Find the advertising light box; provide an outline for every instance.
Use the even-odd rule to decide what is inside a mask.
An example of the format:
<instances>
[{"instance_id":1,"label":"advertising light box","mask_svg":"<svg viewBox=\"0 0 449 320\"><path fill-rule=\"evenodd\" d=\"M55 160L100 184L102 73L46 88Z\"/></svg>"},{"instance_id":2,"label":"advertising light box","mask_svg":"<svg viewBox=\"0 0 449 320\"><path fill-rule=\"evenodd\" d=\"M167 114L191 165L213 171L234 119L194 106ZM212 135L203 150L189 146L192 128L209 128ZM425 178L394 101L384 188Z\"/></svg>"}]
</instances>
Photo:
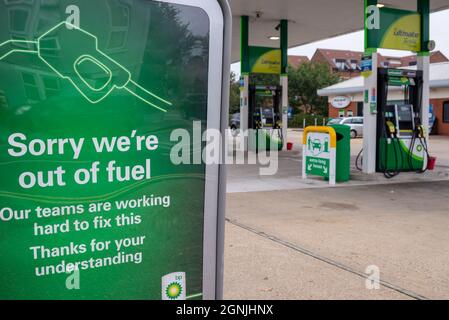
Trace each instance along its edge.
<instances>
[{"instance_id":1,"label":"advertising light box","mask_svg":"<svg viewBox=\"0 0 449 320\"><path fill-rule=\"evenodd\" d=\"M0 1L0 299L152 299L173 300L217 298L220 273L220 223L222 171L219 163L207 165L201 157L204 147L203 134L208 129L222 130L224 61L227 55L225 42L228 22L226 2L205 0L151 0L43 1Z\"/></svg>"}]
</instances>

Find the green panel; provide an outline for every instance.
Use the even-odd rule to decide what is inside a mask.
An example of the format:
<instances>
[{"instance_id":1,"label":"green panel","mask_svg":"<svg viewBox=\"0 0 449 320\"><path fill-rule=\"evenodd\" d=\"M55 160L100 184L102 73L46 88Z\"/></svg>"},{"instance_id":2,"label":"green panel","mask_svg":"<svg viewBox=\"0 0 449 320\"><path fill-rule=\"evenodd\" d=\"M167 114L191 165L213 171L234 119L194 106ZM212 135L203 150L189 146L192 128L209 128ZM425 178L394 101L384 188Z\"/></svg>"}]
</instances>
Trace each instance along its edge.
<instances>
[{"instance_id":1,"label":"green panel","mask_svg":"<svg viewBox=\"0 0 449 320\"><path fill-rule=\"evenodd\" d=\"M415 155L410 156L409 150L404 144L399 142L395 140L388 144L386 139L382 138L379 142L379 158L380 168L384 170L385 169L393 171L397 170L404 171L417 171L422 169L424 164L424 159L421 158Z\"/></svg>"},{"instance_id":2,"label":"green panel","mask_svg":"<svg viewBox=\"0 0 449 320\"><path fill-rule=\"evenodd\" d=\"M322 177L329 178L330 174L330 163L329 159L320 158L307 156L306 159L306 173L310 175L320 176Z\"/></svg>"},{"instance_id":3,"label":"green panel","mask_svg":"<svg viewBox=\"0 0 449 320\"><path fill-rule=\"evenodd\" d=\"M250 71L250 63L249 42L249 17L247 16L242 16L241 19L241 72L242 74L251 72Z\"/></svg>"},{"instance_id":4,"label":"green panel","mask_svg":"<svg viewBox=\"0 0 449 320\"><path fill-rule=\"evenodd\" d=\"M429 0L418 0L418 10L420 13L422 17L421 34L422 32L422 49L423 53L427 53L428 52L428 48L427 46L430 40L430 5Z\"/></svg>"},{"instance_id":5,"label":"green panel","mask_svg":"<svg viewBox=\"0 0 449 320\"><path fill-rule=\"evenodd\" d=\"M262 47L255 47L253 46L249 48L250 59L249 57L250 71L251 73L272 74L281 74L282 68L282 51L276 48Z\"/></svg>"},{"instance_id":6,"label":"green panel","mask_svg":"<svg viewBox=\"0 0 449 320\"><path fill-rule=\"evenodd\" d=\"M31 41L39 41L40 52L14 53L0 61L0 208L3 214L0 220L0 299L161 299L161 278L172 272L186 272L186 294L201 297L202 290L205 165L173 165L170 159L170 150L179 142L169 140L173 129L184 129L192 133L192 119L202 122L204 131L207 124L209 37L210 25L208 17L202 9L153 1L76 1L64 1L0 2L0 43L10 40L23 26L25 18L29 24L22 37ZM131 137L129 151L96 152L92 139L121 137ZM49 267L80 261L80 290L69 290L65 287L67 275ZM23 188L17 179L25 172L36 174L42 171L43 181L53 186ZM81 29L69 28L64 12L68 4L78 5L81 15ZM99 170L96 182L93 177L88 184L75 183L74 176L78 170L91 168L97 160ZM35 149L36 155L28 153L14 157L8 150L12 149L18 153L22 144L12 147L8 138L15 133L23 134L14 140ZM145 236L144 242L131 247L115 249L115 240ZM69 138L76 142L86 139L77 158L66 139L48 149L53 140ZM28 219L10 221L6 208L31 211ZM151 150L145 142L138 148L138 137L156 135L158 139L157 150ZM90 252L92 238L98 242L111 241L110 250ZM33 235L36 226L56 226L52 235ZM109 202L113 208L98 213L89 212L90 205ZM120 209L115 204L141 198L140 207ZM86 221L91 227L84 231L75 231L75 220ZM109 218L113 226L95 229L95 223ZM65 249L40 250L35 260L31 248L35 246ZM69 248L72 244L86 244L86 252ZM111 163L118 168L109 177L105 167ZM134 178L124 177L125 171L134 167ZM108 257L113 257L112 265L100 267ZM18 48L34 47L15 42ZM46 147L46 153L38 155L40 149ZM64 231L67 222L71 232ZM118 227L117 220L126 224ZM119 169L122 179L116 177ZM26 17L21 10L30 13Z\"/></svg>"},{"instance_id":7,"label":"green panel","mask_svg":"<svg viewBox=\"0 0 449 320\"><path fill-rule=\"evenodd\" d=\"M288 27L288 20L282 20L281 23L281 46L282 56L281 73L283 74L287 74L288 70L288 34L289 36Z\"/></svg>"},{"instance_id":8,"label":"green panel","mask_svg":"<svg viewBox=\"0 0 449 320\"><path fill-rule=\"evenodd\" d=\"M372 53L376 51L377 47L377 42L373 43L376 45L372 46L373 44L372 39L377 39L378 37L378 30L368 30L366 25L366 21L368 17L366 10L369 6L377 6L378 2L377 0L364 0L364 20L365 22L364 33L365 53Z\"/></svg>"},{"instance_id":9,"label":"green panel","mask_svg":"<svg viewBox=\"0 0 449 320\"><path fill-rule=\"evenodd\" d=\"M419 52L423 49L423 43L427 43L429 36L428 25L429 13L425 3L421 3L419 12L415 11L409 11L385 7L379 8L380 18L380 29L369 29L365 24L365 48L368 52L373 49L380 48L412 51ZM373 1L365 0L365 7L377 4L377 1ZM365 22L369 17L365 13Z\"/></svg>"},{"instance_id":10,"label":"green panel","mask_svg":"<svg viewBox=\"0 0 449 320\"><path fill-rule=\"evenodd\" d=\"M345 125L331 125L330 127L334 128L337 135L336 163L336 182L346 182L350 180L351 145L351 136L350 138L351 131L349 126Z\"/></svg>"}]
</instances>

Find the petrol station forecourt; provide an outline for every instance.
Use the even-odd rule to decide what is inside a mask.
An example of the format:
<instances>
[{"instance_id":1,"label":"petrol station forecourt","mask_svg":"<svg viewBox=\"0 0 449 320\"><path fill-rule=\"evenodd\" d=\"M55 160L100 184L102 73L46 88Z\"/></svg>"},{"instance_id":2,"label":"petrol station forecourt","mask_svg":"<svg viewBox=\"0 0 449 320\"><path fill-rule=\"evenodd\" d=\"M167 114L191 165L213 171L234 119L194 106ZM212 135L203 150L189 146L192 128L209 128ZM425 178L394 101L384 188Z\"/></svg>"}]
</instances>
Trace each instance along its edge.
<instances>
[{"instance_id":1,"label":"petrol station forecourt","mask_svg":"<svg viewBox=\"0 0 449 320\"><path fill-rule=\"evenodd\" d=\"M303 129L286 129L278 136L294 145L292 151L282 150L276 162L280 166L275 176L259 176L260 166L231 165L228 169L227 233L225 252L225 297L231 299L364 299L447 299L448 287L438 280L447 277L444 266L448 263L446 226L449 222L445 197L449 188L449 139L446 135L432 136L419 148L422 152L427 144L430 155L437 158L436 170L427 171L427 156L422 157L426 163L409 164L407 152L400 156L397 147L385 149L379 147L378 142L384 139L381 123L392 123L395 128L386 140L395 143L396 139L411 139L413 145L413 135L407 136L408 125L395 112L408 109L407 113L419 117L424 129L422 133L427 135L427 110L428 99L434 99L444 79L442 68L447 64L429 66L427 54L418 54L418 68L405 68L405 72L385 74L384 82L378 82L377 51L371 48L367 39L366 48L365 77L356 78L319 91L320 95L334 97L354 94L364 104L365 132L363 139L355 139L350 141L350 180L332 187L322 178L307 176L307 181L301 178L301 169L304 165L303 142L308 146L311 139L305 139ZM253 104L265 90L273 90L273 101L284 101L276 96L281 87L258 87L242 69L242 102L248 102L248 117L243 104L241 108L241 124L250 119L248 127L267 131L276 130L275 121L264 123ZM248 34L245 19L241 18L243 46L247 39L254 45L257 40L266 43L267 28L256 29L265 22L262 9L260 17L251 15ZM369 275L378 270L382 275L378 289L369 288L367 281ZM248 153L260 151L248 139ZM414 79L409 82L394 82L394 77ZM246 143L239 137L232 137L234 145ZM390 154L389 164L385 164L385 151ZM377 126L377 136L369 132ZM250 285L254 290L242 293ZM288 28L297 28L294 23L289 23ZM441 121L443 112L440 108L438 115ZM281 44L283 27L280 23ZM378 3L367 1L366 6ZM255 270L247 274L244 270ZM420 174L415 171L426 171Z\"/></svg>"}]
</instances>

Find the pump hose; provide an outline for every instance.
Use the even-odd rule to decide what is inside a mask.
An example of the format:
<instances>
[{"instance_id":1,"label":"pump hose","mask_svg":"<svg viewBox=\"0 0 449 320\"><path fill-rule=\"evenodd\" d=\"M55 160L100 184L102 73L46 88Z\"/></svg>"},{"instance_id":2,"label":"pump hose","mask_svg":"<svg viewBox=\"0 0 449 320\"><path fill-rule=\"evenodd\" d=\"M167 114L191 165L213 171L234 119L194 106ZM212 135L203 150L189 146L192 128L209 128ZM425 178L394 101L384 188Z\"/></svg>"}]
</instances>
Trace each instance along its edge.
<instances>
[{"instance_id":1,"label":"pump hose","mask_svg":"<svg viewBox=\"0 0 449 320\"><path fill-rule=\"evenodd\" d=\"M415 131L414 131L411 144L409 151L409 162L410 170L416 170L416 173L421 174L422 174L428 171L428 167L424 168L416 169L413 166L413 151L415 147L416 141L419 140L419 141L423 147L426 154L428 160L430 158L430 154L428 150L428 148L427 139L423 138L419 132Z\"/></svg>"},{"instance_id":2,"label":"pump hose","mask_svg":"<svg viewBox=\"0 0 449 320\"><path fill-rule=\"evenodd\" d=\"M396 136L394 139L392 138L393 147L395 160L395 170L388 170L388 153L389 155L388 148L388 137L386 136L387 141L386 140L385 149L385 163L384 172L383 170L384 175L387 179L391 179L399 175L401 171L400 172L399 163L399 157L397 148L398 148L396 141L399 143L399 141ZM384 131L385 135L386 135L386 131L385 133Z\"/></svg>"},{"instance_id":3,"label":"pump hose","mask_svg":"<svg viewBox=\"0 0 449 320\"><path fill-rule=\"evenodd\" d=\"M430 156L430 152L429 154L427 140L426 138L419 137L419 139L424 148L424 149L426 153L427 159L429 162ZM428 166L425 167L425 168L418 171L416 172L422 174L428 171Z\"/></svg>"},{"instance_id":4,"label":"pump hose","mask_svg":"<svg viewBox=\"0 0 449 320\"><path fill-rule=\"evenodd\" d=\"M408 160L410 168L410 170L415 170L414 166L413 165L413 149L414 151L417 135L417 133L415 129L412 136L412 138L408 154L409 157Z\"/></svg>"},{"instance_id":5,"label":"pump hose","mask_svg":"<svg viewBox=\"0 0 449 320\"><path fill-rule=\"evenodd\" d=\"M279 133L281 142L283 149L285 145L285 144L283 132L282 128L279 129L280 135Z\"/></svg>"},{"instance_id":6,"label":"pump hose","mask_svg":"<svg viewBox=\"0 0 449 320\"><path fill-rule=\"evenodd\" d=\"M356 161L355 166L356 164L356 169L361 172L363 171L363 153L364 149L362 148L358 155L356 159ZM359 165L360 163L360 167Z\"/></svg>"},{"instance_id":7,"label":"pump hose","mask_svg":"<svg viewBox=\"0 0 449 320\"><path fill-rule=\"evenodd\" d=\"M388 170L388 147L389 143L388 142L390 138L388 136L387 129L384 125L383 129L383 133L385 140L385 145L384 149L385 153L384 158L385 161L383 171L384 176L388 179L391 179L399 175L400 173L398 161L398 156L396 147L394 143L395 140L392 137L393 147L395 158L395 163L396 167L395 170ZM388 78L387 80L387 84L385 87L385 97L388 97L389 89L388 82Z\"/></svg>"},{"instance_id":8,"label":"pump hose","mask_svg":"<svg viewBox=\"0 0 449 320\"><path fill-rule=\"evenodd\" d=\"M393 176L391 177L395 177L398 176L401 172L400 162L401 163L403 164L403 159L401 153L400 139L398 139L397 137L392 141L395 142L393 145L395 157L395 165L396 167L392 174ZM400 160L399 158L401 158L401 162Z\"/></svg>"},{"instance_id":9,"label":"pump hose","mask_svg":"<svg viewBox=\"0 0 449 320\"><path fill-rule=\"evenodd\" d=\"M276 128L279 133L279 138L283 148L284 148L285 144L284 138L283 131L282 127L281 127L278 122L274 128L273 126L273 132L271 134L272 139L274 134Z\"/></svg>"}]
</instances>

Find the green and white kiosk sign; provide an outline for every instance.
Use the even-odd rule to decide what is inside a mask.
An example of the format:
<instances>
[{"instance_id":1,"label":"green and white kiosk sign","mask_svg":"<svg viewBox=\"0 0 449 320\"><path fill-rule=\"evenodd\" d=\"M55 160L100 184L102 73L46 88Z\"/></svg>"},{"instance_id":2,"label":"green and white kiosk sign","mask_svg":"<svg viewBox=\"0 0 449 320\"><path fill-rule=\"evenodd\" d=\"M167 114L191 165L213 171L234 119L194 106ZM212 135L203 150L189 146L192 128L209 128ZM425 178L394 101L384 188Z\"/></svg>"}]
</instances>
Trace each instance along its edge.
<instances>
[{"instance_id":1,"label":"green and white kiosk sign","mask_svg":"<svg viewBox=\"0 0 449 320\"><path fill-rule=\"evenodd\" d=\"M418 7L416 11L403 10L379 5L377 0L365 0L365 48L369 53L378 48L420 52L427 52L432 49L429 37L429 30L428 26L429 16L429 0L417 0Z\"/></svg>"},{"instance_id":2,"label":"green and white kiosk sign","mask_svg":"<svg viewBox=\"0 0 449 320\"><path fill-rule=\"evenodd\" d=\"M307 127L304 132L303 143L303 164L302 173L303 179L307 179L307 175L320 176L328 179L331 185L336 185L336 134L334 129L329 127Z\"/></svg>"},{"instance_id":3,"label":"green and white kiosk sign","mask_svg":"<svg viewBox=\"0 0 449 320\"><path fill-rule=\"evenodd\" d=\"M224 130L227 93L225 89L228 60L230 12L226 1L216 0L44 1L0 1L0 299L153 299L172 300L220 298L221 294L224 173L219 163L210 163L198 157L206 146L202 138L207 129Z\"/></svg>"}]
</instances>

